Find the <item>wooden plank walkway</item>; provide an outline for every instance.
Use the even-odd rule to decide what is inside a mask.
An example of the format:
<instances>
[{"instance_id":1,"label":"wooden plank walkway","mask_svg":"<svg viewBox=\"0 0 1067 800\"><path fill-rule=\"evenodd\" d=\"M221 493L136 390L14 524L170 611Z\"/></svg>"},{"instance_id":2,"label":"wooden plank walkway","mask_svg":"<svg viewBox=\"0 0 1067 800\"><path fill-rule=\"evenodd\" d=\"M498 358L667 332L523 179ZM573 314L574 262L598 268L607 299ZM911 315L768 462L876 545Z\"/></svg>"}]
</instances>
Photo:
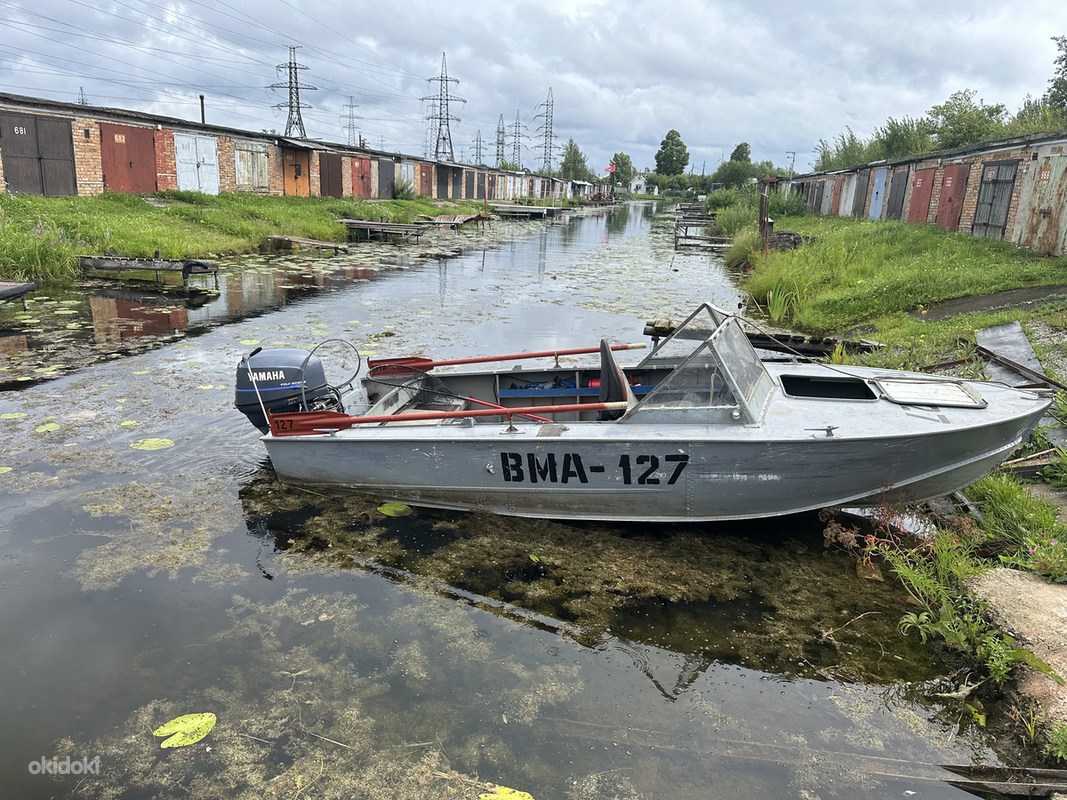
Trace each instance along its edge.
<instances>
[{"instance_id":1,"label":"wooden plank walkway","mask_svg":"<svg viewBox=\"0 0 1067 800\"><path fill-rule=\"evenodd\" d=\"M440 215L426 219L429 224L437 226L445 226L450 227L454 230L458 230L462 226L473 221L483 221L487 218L480 214L469 214L465 215Z\"/></svg>"},{"instance_id":2,"label":"wooden plank walkway","mask_svg":"<svg viewBox=\"0 0 1067 800\"><path fill-rule=\"evenodd\" d=\"M209 274L214 276L215 289L218 289L218 265L213 261L193 259L180 260L153 258L132 258L117 256L79 256L80 267L87 272L115 272L121 277L121 273L134 271L153 272L157 283L164 284L162 275L166 273L177 273L181 275L183 287L188 287L190 275Z\"/></svg>"},{"instance_id":3,"label":"wooden plank walkway","mask_svg":"<svg viewBox=\"0 0 1067 800\"><path fill-rule=\"evenodd\" d=\"M528 206L519 204L494 204L490 206L493 212L499 216L508 217L517 217L531 219L537 218L542 219L548 217L555 217L563 213L563 209L559 207Z\"/></svg>"},{"instance_id":4,"label":"wooden plank walkway","mask_svg":"<svg viewBox=\"0 0 1067 800\"><path fill-rule=\"evenodd\" d=\"M429 228L429 223L424 222L416 223L396 223L359 219L349 219L343 218L338 221L347 227L350 241L369 241L376 238L380 240L400 238L405 240L411 238L417 239Z\"/></svg>"},{"instance_id":5,"label":"wooden plank walkway","mask_svg":"<svg viewBox=\"0 0 1067 800\"><path fill-rule=\"evenodd\" d=\"M322 250L332 250L336 253L340 252L349 253L349 247L345 244L284 235L270 235L265 238L265 244L268 248L278 250L297 250L302 248Z\"/></svg>"}]
</instances>

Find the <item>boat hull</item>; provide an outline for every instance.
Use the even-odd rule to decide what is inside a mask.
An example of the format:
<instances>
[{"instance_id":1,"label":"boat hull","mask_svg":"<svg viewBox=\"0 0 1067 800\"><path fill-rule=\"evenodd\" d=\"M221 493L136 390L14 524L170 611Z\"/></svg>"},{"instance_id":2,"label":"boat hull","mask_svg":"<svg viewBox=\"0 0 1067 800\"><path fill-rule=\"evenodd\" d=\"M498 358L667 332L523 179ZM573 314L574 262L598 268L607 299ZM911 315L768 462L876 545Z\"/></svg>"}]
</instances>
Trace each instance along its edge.
<instances>
[{"instance_id":1,"label":"boat hull","mask_svg":"<svg viewBox=\"0 0 1067 800\"><path fill-rule=\"evenodd\" d=\"M432 439L422 427L345 431L325 436L263 437L276 471L283 480L307 485L359 492L424 506L539 518L617 521L715 521L770 517L833 506L916 502L950 493L985 476L1026 439L1044 406L982 426L853 439L836 432L811 431L806 438L767 440L757 431L722 439L714 426L681 426L666 436L661 426L584 424L507 426L498 423L440 427L448 433Z\"/></svg>"}]
</instances>

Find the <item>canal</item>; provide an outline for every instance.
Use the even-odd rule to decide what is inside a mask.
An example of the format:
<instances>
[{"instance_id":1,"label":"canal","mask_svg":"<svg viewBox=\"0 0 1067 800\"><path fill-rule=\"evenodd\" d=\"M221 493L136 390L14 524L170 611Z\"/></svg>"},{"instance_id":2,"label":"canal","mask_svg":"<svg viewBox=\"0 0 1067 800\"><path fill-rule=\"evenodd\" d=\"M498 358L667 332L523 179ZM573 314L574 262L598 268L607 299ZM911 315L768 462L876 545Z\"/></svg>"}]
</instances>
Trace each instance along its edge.
<instances>
[{"instance_id":1,"label":"canal","mask_svg":"<svg viewBox=\"0 0 1067 800\"><path fill-rule=\"evenodd\" d=\"M644 319L679 317L700 300L734 308L744 293L716 256L675 251L670 216L648 202L536 224L499 222L493 235L458 233L444 252L418 254L410 247L371 244L350 256L250 258L224 266L218 293L184 298L132 287L94 286L0 308L0 434L0 677L0 778L9 797L170 798L402 798L494 796L490 783L549 798L737 798L968 797L938 778L937 764L998 763L994 742L955 707L926 700L950 667L896 630L907 596L825 543L815 514L740 524L644 525L575 524L423 510L397 517L376 498L334 497L279 485L253 429L232 406L232 378L240 356L258 346L310 347L327 338L349 339L364 356L430 355L438 358L593 345L602 337L640 342ZM194 746L163 749L153 730L175 716L215 713L216 728Z\"/></svg>"}]
</instances>

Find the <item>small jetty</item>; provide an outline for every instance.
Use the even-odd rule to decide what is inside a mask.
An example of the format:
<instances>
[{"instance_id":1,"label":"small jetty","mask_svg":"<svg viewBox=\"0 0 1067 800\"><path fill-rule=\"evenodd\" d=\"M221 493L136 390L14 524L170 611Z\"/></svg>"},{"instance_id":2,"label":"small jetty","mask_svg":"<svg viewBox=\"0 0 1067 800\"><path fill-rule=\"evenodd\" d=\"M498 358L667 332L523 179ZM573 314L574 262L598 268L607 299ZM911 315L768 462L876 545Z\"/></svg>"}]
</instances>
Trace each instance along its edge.
<instances>
[{"instance_id":1,"label":"small jetty","mask_svg":"<svg viewBox=\"0 0 1067 800\"><path fill-rule=\"evenodd\" d=\"M396 240L418 239L430 226L429 222L403 223L398 223L360 219L351 219L343 218L338 221L347 227L349 241Z\"/></svg>"},{"instance_id":2,"label":"small jetty","mask_svg":"<svg viewBox=\"0 0 1067 800\"><path fill-rule=\"evenodd\" d=\"M137 272L142 273L146 272L154 274L156 283L165 284L164 276L168 274L180 274L183 287L189 288L189 278L193 275L209 274L213 276L215 289L218 289L218 266L216 262L196 259L175 260L158 258L158 254L152 258L136 258L110 255L100 256L79 256L80 267L88 274L101 273L115 273L120 277L125 273Z\"/></svg>"},{"instance_id":3,"label":"small jetty","mask_svg":"<svg viewBox=\"0 0 1067 800\"><path fill-rule=\"evenodd\" d=\"M487 217L487 215L477 214L466 214L462 215L440 215L426 219L428 224L440 227L448 227L454 230L459 230L462 226L474 221L483 222Z\"/></svg>"},{"instance_id":4,"label":"small jetty","mask_svg":"<svg viewBox=\"0 0 1067 800\"><path fill-rule=\"evenodd\" d=\"M25 307L25 295L35 290L36 284L32 282L22 282L0 281L0 304L15 299L22 298Z\"/></svg>"},{"instance_id":5,"label":"small jetty","mask_svg":"<svg viewBox=\"0 0 1067 800\"><path fill-rule=\"evenodd\" d=\"M731 243L730 237L708 235L707 230L716 224L716 214L706 212L701 204L680 205L675 225L675 248L690 247L718 250L727 249Z\"/></svg>"},{"instance_id":6,"label":"small jetty","mask_svg":"<svg viewBox=\"0 0 1067 800\"><path fill-rule=\"evenodd\" d=\"M350 248L345 244L292 236L278 235L268 235L264 241L264 249L289 251L303 249L314 249L320 251L331 250L335 253L348 253Z\"/></svg>"},{"instance_id":7,"label":"small jetty","mask_svg":"<svg viewBox=\"0 0 1067 800\"><path fill-rule=\"evenodd\" d=\"M543 219L556 217L563 213L564 208L555 206L530 206L518 204L495 204L491 206L492 212L498 216L503 217L533 219Z\"/></svg>"}]
</instances>

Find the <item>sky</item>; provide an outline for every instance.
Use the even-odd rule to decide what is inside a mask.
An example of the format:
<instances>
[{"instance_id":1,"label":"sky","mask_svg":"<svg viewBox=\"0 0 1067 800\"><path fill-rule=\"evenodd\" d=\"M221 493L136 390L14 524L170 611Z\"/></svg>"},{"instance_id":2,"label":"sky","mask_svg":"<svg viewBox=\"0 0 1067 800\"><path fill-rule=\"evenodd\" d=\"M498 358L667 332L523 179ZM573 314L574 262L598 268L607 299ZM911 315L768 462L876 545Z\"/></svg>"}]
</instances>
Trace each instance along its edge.
<instances>
[{"instance_id":1,"label":"sky","mask_svg":"<svg viewBox=\"0 0 1067 800\"><path fill-rule=\"evenodd\" d=\"M690 154L689 172L710 175L740 142L749 143L752 159L803 172L810 170L817 146L850 130L866 140L889 118L921 117L956 91L973 89L981 100L1016 112L1027 96L1041 97L1053 76L1058 50L1052 36L1067 35L1067 1L1031 0L1016 10L1003 0L542 0L122 0L0 0L0 91L66 102L78 102L200 121L202 93L206 122L245 130L285 132L288 118L287 69L292 46L299 69L301 113L307 137L345 145L354 129L374 149L420 156L434 153L428 98L440 97L443 58L447 69L449 128L456 161L496 164L498 127L505 127L505 158L512 163L517 132L522 167L543 168L546 130L552 133L551 166L558 167L564 144L573 139L593 172L602 175L616 152L629 155L636 169L655 169L655 154L669 130L678 131Z\"/></svg>"}]
</instances>

